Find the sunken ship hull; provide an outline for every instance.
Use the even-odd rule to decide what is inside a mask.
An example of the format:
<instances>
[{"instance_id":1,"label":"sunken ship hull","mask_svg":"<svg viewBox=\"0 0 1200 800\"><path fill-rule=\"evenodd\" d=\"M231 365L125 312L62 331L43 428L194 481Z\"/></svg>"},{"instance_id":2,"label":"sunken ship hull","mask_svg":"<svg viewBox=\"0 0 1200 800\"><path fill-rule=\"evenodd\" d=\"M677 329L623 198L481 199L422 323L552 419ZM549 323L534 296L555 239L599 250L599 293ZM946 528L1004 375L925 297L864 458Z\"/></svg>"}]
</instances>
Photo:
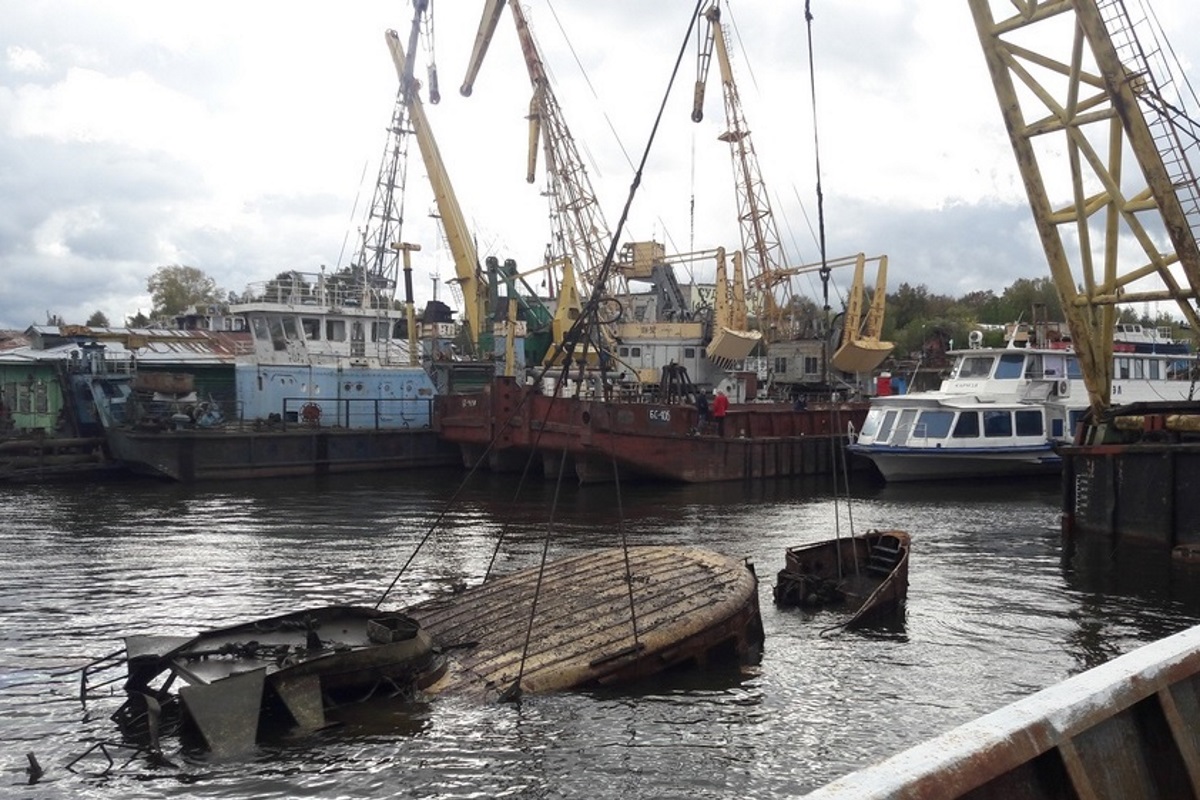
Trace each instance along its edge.
<instances>
[{"instance_id":1,"label":"sunken ship hull","mask_svg":"<svg viewBox=\"0 0 1200 800\"><path fill-rule=\"evenodd\" d=\"M721 437L713 420L701 421L697 409L692 405L548 396L506 378L499 378L480 394L438 397L435 407L435 425L444 441L461 447L463 463L470 468L486 456L485 465L496 471L522 471L531 456L548 477L568 469L583 483L614 481L614 476L694 483L786 477L829 473L834 463L841 464L847 425L862 426L867 405L846 403L796 410L789 405L768 403L731 405Z\"/></svg>"}]
</instances>

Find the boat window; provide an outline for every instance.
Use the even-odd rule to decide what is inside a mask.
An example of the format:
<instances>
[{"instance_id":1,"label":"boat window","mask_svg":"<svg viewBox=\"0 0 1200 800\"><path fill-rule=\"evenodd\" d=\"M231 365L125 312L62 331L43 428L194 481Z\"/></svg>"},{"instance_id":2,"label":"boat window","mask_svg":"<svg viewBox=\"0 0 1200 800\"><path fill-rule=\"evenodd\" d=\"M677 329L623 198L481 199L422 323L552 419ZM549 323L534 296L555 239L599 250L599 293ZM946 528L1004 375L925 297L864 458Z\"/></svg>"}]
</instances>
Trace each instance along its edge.
<instances>
[{"instance_id":1,"label":"boat window","mask_svg":"<svg viewBox=\"0 0 1200 800\"><path fill-rule=\"evenodd\" d=\"M1067 376L1072 379L1082 379L1082 372L1077 358L1072 356L1067 359Z\"/></svg>"},{"instance_id":2,"label":"boat window","mask_svg":"<svg viewBox=\"0 0 1200 800\"><path fill-rule=\"evenodd\" d=\"M386 341L389 337L389 332L390 324L387 322L373 322L371 326L371 341Z\"/></svg>"},{"instance_id":3,"label":"boat window","mask_svg":"<svg viewBox=\"0 0 1200 800\"><path fill-rule=\"evenodd\" d=\"M1142 379L1145 377L1144 370L1145 363L1143 359L1132 359L1132 377L1136 379Z\"/></svg>"},{"instance_id":4,"label":"boat window","mask_svg":"<svg viewBox=\"0 0 1200 800\"><path fill-rule=\"evenodd\" d=\"M618 349L618 355L623 358L628 357L629 355L629 348L626 346L620 346Z\"/></svg>"},{"instance_id":5,"label":"boat window","mask_svg":"<svg viewBox=\"0 0 1200 800\"><path fill-rule=\"evenodd\" d=\"M1130 363L1131 359L1127 358L1117 358L1115 361L1115 366L1114 377L1122 379L1128 379L1130 376Z\"/></svg>"},{"instance_id":6,"label":"boat window","mask_svg":"<svg viewBox=\"0 0 1200 800\"><path fill-rule=\"evenodd\" d=\"M881 409L870 409L864 421L860 436L870 438L876 435L885 412Z\"/></svg>"},{"instance_id":7,"label":"boat window","mask_svg":"<svg viewBox=\"0 0 1200 800\"><path fill-rule=\"evenodd\" d=\"M301 325L306 339L311 341L319 339L320 329L320 323L319 319L305 317L301 319Z\"/></svg>"},{"instance_id":8,"label":"boat window","mask_svg":"<svg viewBox=\"0 0 1200 800\"><path fill-rule=\"evenodd\" d=\"M276 351L281 351L286 349L286 336L284 332L283 323L282 319L280 315L271 315L269 321L272 343Z\"/></svg>"},{"instance_id":9,"label":"boat window","mask_svg":"<svg viewBox=\"0 0 1200 800\"><path fill-rule=\"evenodd\" d=\"M290 315L288 316L283 316L282 321L285 337L290 340L296 340L300 338L296 323L296 319Z\"/></svg>"},{"instance_id":10,"label":"boat window","mask_svg":"<svg viewBox=\"0 0 1200 800\"><path fill-rule=\"evenodd\" d=\"M1045 378L1057 379L1062 377L1065 373L1066 368L1065 363L1065 356L1061 354L1047 355L1043 357L1043 374Z\"/></svg>"},{"instance_id":11,"label":"boat window","mask_svg":"<svg viewBox=\"0 0 1200 800\"><path fill-rule=\"evenodd\" d=\"M946 437L949 433L954 416L954 412L943 410L928 410L922 412L918 419L916 435L928 438L940 439Z\"/></svg>"},{"instance_id":12,"label":"boat window","mask_svg":"<svg viewBox=\"0 0 1200 800\"><path fill-rule=\"evenodd\" d=\"M1039 410L1020 410L1015 412L1015 420L1016 434L1019 436L1040 436L1044 435L1044 429L1042 412Z\"/></svg>"},{"instance_id":13,"label":"boat window","mask_svg":"<svg viewBox=\"0 0 1200 800\"><path fill-rule=\"evenodd\" d=\"M978 412L972 411L966 411L960 413L958 420L954 428L953 435L954 438L974 438L978 437L980 432L979 417Z\"/></svg>"},{"instance_id":14,"label":"boat window","mask_svg":"<svg viewBox=\"0 0 1200 800\"><path fill-rule=\"evenodd\" d=\"M268 341L270 338L269 330L265 317L258 315L251 317L252 326L255 338L262 341Z\"/></svg>"},{"instance_id":15,"label":"boat window","mask_svg":"<svg viewBox=\"0 0 1200 800\"><path fill-rule=\"evenodd\" d=\"M964 358L960 361L956 378L985 378L990 375L994 359L992 356L969 356Z\"/></svg>"},{"instance_id":16,"label":"boat window","mask_svg":"<svg viewBox=\"0 0 1200 800\"><path fill-rule=\"evenodd\" d=\"M818 358L814 356L804 356L804 375L815 375L819 374L820 368L820 363Z\"/></svg>"},{"instance_id":17,"label":"boat window","mask_svg":"<svg viewBox=\"0 0 1200 800\"><path fill-rule=\"evenodd\" d=\"M636 358L641 358L641 347L632 347L630 353L631 357Z\"/></svg>"},{"instance_id":18,"label":"boat window","mask_svg":"<svg viewBox=\"0 0 1200 800\"><path fill-rule=\"evenodd\" d=\"M341 342L346 340L346 327L345 320L335 319L331 320L326 320L326 340L331 341Z\"/></svg>"},{"instance_id":19,"label":"boat window","mask_svg":"<svg viewBox=\"0 0 1200 800\"><path fill-rule=\"evenodd\" d=\"M1016 379L1021 377L1026 360L1024 354L1006 353L1000 357L995 376L998 379ZM1040 371L1040 363L1035 363L1036 357L1029 359L1029 366L1025 371L1027 376L1031 370Z\"/></svg>"},{"instance_id":20,"label":"boat window","mask_svg":"<svg viewBox=\"0 0 1200 800\"><path fill-rule=\"evenodd\" d=\"M894 442L900 444L904 443L915 431L915 427L918 414L918 410L914 409L905 409L900 411L894 435Z\"/></svg>"},{"instance_id":21,"label":"boat window","mask_svg":"<svg viewBox=\"0 0 1200 800\"><path fill-rule=\"evenodd\" d=\"M880 426L879 433L875 440L881 443L889 440L897 413L893 410L886 413Z\"/></svg>"},{"instance_id":22,"label":"boat window","mask_svg":"<svg viewBox=\"0 0 1200 800\"><path fill-rule=\"evenodd\" d=\"M1148 365L1148 378L1152 380L1159 380L1162 378L1161 369L1161 362L1156 359L1151 359Z\"/></svg>"},{"instance_id":23,"label":"boat window","mask_svg":"<svg viewBox=\"0 0 1200 800\"><path fill-rule=\"evenodd\" d=\"M983 417L984 435L987 437L1012 437L1012 419L1009 411L988 410L983 412Z\"/></svg>"},{"instance_id":24,"label":"boat window","mask_svg":"<svg viewBox=\"0 0 1200 800\"><path fill-rule=\"evenodd\" d=\"M695 348L684 348L683 358L687 359L694 359L696 355Z\"/></svg>"},{"instance_id":25,"label":"boat window","mask_svg":"<svg viewBox=\"0 0 1200 800\"><path fill-rule=\"evenodd\" d=\"M1063 420L1060 418L1056 418L1051 421L1051 435L1055 438L1063 438Z\"/></svg>"}]
</instances>

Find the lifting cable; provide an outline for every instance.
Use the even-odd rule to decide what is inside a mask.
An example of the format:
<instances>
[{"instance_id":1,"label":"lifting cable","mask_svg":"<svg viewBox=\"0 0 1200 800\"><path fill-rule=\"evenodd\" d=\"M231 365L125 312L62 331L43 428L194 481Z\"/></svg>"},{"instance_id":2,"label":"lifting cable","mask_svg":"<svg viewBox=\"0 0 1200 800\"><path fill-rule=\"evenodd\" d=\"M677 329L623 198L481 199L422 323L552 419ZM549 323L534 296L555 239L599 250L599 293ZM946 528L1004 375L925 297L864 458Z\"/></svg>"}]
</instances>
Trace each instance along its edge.
<instances>
[{"instance_id":1,"label":"lifting cable","mask_svg":"<svg viewBox=\"0 0 1200 800\"><path fill-rule=\"evenodd\" d=\"M617 243L626 222L652 147L695 25L705 0L698 0L691 18L652 128L629 190L620 218L612 234L607 253L583 312L564 337L565 347L556 347L556 355L563 354L563 379L568 378L576 344L582 340L581 375L586 365L586 357L593 337L583 334L597 332L599 308L603 300L602 294L613 266ZM518 675L513 684L501 693L502 700L515 700L520 698L522 681L542 579L548 555L549 532L544 544ZM626 580L630 593L631 614L634 613L627 542L623 539L622 544L626 566ZM602 356L600 363L602 383L605 375L605 360ZM637 632L636 619L634 614L635 649ZM619 475L615 475L619 499ZM558 481L561 487L562 472L560 468Z\"/></svg>"},{"instance_id":2,"label":"lifting cable","mask_svg":"<svg viewBox=\"0 0 1200 800\"><path fill-rule=\"evenodd\" d=\"M582 374L592 337L588 335L598 333L598 319L600 306L607 300L602 294L615 259L616 244L627 221L632 203L640 184L647 160L665 112L666 105L675 82L697 19L705 0L698 0L692 15L640 162L636 169L622 213L612 236L606 256L590 296L581 313L564 336L564 343L555 343L551 365L557 358L562 357L562 386L566 385L576 345L582 341L583 346L580 370ZM473 465L455 492L427 529L423 536L375 604L375 608L379 607L391 592L435 531L445 519L470 480L482 466L503 432L513 425L514 413L506 416L505 423ZM519 676L517 682L506 692L506 696L519 696ZM543 367L536 380L540 383L550 369L549 365ZM604 381L605 359L601 353L601 381ZM543 548L541 569L545 570L546 552ZM529 394L523 394L517 412L524 404ZM544 423L538 430L538 440L545 427ZM546 413L548 418L556 393ZM623 537L622 546L627 552L627 544ZM525 659L523 654L521 668L523 674ZM538 587L542 581L539 571ZM626 551L626 562L628 571L628 555ZM632 588L632 580L626 581ZM531 611L530 625L534 616ZM635 637L637 628L634 619Z\"/></svg>"},{"instance_id":3,"label":"lifting cable","mask_svg":"<svg viewBox=\"0 0 1200 800\"><path fill-rule=\"evenodd\" d=\"M821 264L820 275L823 287L823 303L826 314L826 324L828 324L828 313L830 309L828 289L831 271L826 261L826 240L823 203L823 191L821 181L821 173L817 113L812 25L814 19L810 9L811 0L806 0L805 9L810 77L810 94L813 122L814 156L815 162L818 228L818 245Z\"/></svg>"}]
</instances>

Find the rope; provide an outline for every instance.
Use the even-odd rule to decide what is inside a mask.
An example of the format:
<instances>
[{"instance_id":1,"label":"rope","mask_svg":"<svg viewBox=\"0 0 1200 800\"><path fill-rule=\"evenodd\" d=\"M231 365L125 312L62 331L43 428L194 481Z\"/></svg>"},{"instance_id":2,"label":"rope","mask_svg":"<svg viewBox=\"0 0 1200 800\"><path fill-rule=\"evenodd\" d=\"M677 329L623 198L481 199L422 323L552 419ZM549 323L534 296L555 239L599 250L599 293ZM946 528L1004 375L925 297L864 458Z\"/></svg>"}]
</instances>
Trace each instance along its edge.
<instances>
[{"instance_id":1,"label":"rope","mask_svg":"<svg viewBox=\"0 0 1200 800\"><path fill-rule=\"evenodd\" d=\"M543 545L536 583L530 609L530 613L517 676L512 685L500 694L500 701L505 702L519 700L521 695L521 685L533 630L534 622L544 576L552 534L554 519L561 493L562 481L564 470L560 468L556 483L550 518L543 541Z\"/></svg>"},{"instance_id":2,"label":"rope","mask_svg":"<svg viewBox=\"0 0 1200 800\"><path fill-rule=\"evenodd\" d=\"M665 92L633 180L619 220L612 236L607 253L583 312L564 337L565 347L556 346L555 356L563 355L562 367L564 381L568 377L576 345L582 342L581 377L586 363L586 357L593 338L582 335L585 329L598 327L598 310L603 299L602 294L613 265L617 243L627 220L633 200L641 183L641 178L673 87L704 0L699 0L692 15ZM502 701L519 699L529 643L548 554L551 524L548 528L544 544L527 631L517 678L513 684L501 694ZM627 579L630 574L627 545L622 525L623 549L625 555ZM563 471L560 469L555 495L555 507L557 506ZM605 359L601 358L601 382L605 374ZM618 494L619 499L619 476L615 474ZM629 581L632 611L632 582ZM634 619L635 641L636 643L636 619Z\"/></svg>"},{"instance_id":3,"label":"rope","mask_svg":"<svg viewBox=\"0 0 1200 800\"><path fill-rule=\"evenodd\" d=\"M810 74L810 94L813 119L814 158L815 162L819 247L821 264L820 275L823 286L823 298L824 308L827 317L830 309L828 293L828 287L831 271L826 262L826 235L825 231L818 130L814 59L812 25L814 18L810 9L811 0L805 0L805 16L807 32L808 54Z\"/></svg>"},{"instance_id":4,"label":"rope","mask_svg":"<svg viewBox=\"0 0 1200 800\"><path fill-rule=\"evenodd\" d=\"M632 568L630 562L627 532L624 522L623 506L618 465L614 453L611 454L618 514L618 525L625 568L625 580L627 585L630 611L630 618L635 650L635 660L640 657L641 648L634 597Z\"/></svg>"}]
</instances>

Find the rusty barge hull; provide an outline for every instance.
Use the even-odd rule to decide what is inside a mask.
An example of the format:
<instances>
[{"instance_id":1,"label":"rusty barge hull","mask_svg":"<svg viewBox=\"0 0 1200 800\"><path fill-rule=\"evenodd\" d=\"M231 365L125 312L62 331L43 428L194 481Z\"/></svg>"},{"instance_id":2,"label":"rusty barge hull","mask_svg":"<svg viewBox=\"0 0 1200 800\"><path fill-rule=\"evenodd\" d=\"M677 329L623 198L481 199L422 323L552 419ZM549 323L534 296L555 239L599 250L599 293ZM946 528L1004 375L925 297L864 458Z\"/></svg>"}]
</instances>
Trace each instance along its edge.
<instances>
[{"instance_id":1,"label":"rusty barge hull","mask_svg":"<svg viewBox=\"0 0 1200 800\"><path fill-rule=\"evenodd\" d=\"M1058 448L1063 462L1063 531L1068 536L1105 536L1121 542L1159 548L1195 547L1200 544L1200 403L1145 403L1115 409L1111 420L1084 430L1082 443Z\"/></svg>"},{"instance_id":2,"label":"rusty barge hull","mask_svg":"<svg viewBox=\"0 0 1200 800\"><path fill-rule=\"evenodd\" d=\"M696 483L826 474L842 459L847 425L861 426L866 414L866 404L844 404L800 410L777 404L742 404L730 406L723 437L717 435L714 422L701 425L696 408L689 405L595 400L546 396L506 380L499 380L481 394L438 397L435 409L435 427L445 441L460 446L464 465L471 468L486 453L485 466L498 471L521 471L531 456L548 477L570 469L582 483L612 481L615 475L689 483Z\"/></svg>"},{"instance_id":3,"label":"rusty barge hull","mask_svg":"<svg viewBox=\"0 0 1200 800\"><path fill-rule=\"evenodd\" d=\"M806 795L807 800L869 800L889 798L1004 800L1015 798L1188 798L1200 796L1200 625L1141 648L1028 697Z\"/></svg>"},{"instance_id":4,"label":"rusty barge hull","mask_svg":"<svg viewBox=\"0 0 1200 800\"><path fill-rule=\"evenodd\" d=\"M759 657L763 636L754 569L745 560L693 547L645 546L601 550L548 562L543 573L537 567L494 578L449 599L433 600L404 609L445 651L448 661L445 677L425 690L432 695L457 694L495 701L520 679L520 692L529 694L623 685L687 666L750 663Z\"/></svg>"},{"instance_id":5,"label":"rusty barge hull","mask_svg":"<svg viewBox=\"0 0 1200 800\"><path fill-rule=\"evenodd\" d=\"M455 466L460 463L460 454L429 429L294 429L277 431L245 429L224 430L140 431L124 429L110 429L107 442L114 458L134 472L185 482L212 480L234 480Z\"/></svg>"}]
</instances>

